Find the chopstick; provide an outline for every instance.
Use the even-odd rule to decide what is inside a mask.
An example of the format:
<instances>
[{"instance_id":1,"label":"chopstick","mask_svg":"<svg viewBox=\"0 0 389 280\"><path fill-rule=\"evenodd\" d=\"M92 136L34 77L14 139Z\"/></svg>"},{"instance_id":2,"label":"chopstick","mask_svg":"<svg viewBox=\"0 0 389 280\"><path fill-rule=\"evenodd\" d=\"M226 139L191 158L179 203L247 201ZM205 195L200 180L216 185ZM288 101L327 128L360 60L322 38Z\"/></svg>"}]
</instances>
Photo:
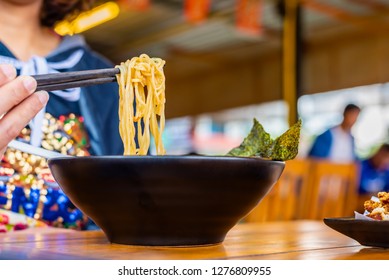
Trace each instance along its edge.
<instances>
[{"instance_id":1,"label":"chopstick","mask_svg":"<svg viewBox=\"0 0 389 280\"><path fill-rule=\"evenodd\" d=\"M27 153L42 157L47 159L61 157L70 157L72 156L65 155L58 152L52 151L47 150L42 148L33 146L27 143L24 143L17 140L12 140L8 145L9 148L12 148Z\"/></svg>"},{"instance_id":2,"label":"chopstick","mask_svg":"<svg viewBox=\"0 0 389 280\"><path fill-rule=\"evenodd\" d=\"M120 73L120 70L117 68L108 68L104 69L90 70L59 73L46 74L42 75L37 75L33 76L37 82L37 91L41 90L50 91L60 90L72 88L89 86L112 82L116 82L116 75Z\"/></svg>"}]
</instances>

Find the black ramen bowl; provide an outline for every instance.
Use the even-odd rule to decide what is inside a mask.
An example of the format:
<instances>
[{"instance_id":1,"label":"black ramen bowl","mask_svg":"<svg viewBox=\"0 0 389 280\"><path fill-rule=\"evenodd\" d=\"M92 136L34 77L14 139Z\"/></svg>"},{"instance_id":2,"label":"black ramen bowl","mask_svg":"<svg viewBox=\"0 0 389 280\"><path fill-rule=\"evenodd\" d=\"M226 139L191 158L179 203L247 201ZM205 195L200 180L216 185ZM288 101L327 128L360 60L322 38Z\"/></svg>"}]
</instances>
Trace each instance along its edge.
<instances>
[{"instance_id":1,"label":"black ramen bowl","mask_svg":"<svg viewBox=\"0 0 389 280\"><path fill-rule=\"evenodd\" d=\"M269 191L281 175L285 163L257 158L195 156L118 156L108 157L57 158L49 160L49 165L53 175L70 200L95 222L103 230L110 242L122 244L156 246L181 246L204 245L221 243L230 229L241 219L250 212Z\"/></svg>"}]
</instances>

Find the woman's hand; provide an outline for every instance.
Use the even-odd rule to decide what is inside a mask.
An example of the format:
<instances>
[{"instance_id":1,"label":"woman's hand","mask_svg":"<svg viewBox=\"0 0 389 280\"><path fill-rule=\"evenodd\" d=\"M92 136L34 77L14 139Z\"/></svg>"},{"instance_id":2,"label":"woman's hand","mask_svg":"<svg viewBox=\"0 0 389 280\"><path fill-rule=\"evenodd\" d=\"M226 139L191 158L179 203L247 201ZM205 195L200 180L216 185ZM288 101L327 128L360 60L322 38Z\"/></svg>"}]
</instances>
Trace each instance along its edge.
<instances>
[{"instance_id":1,"label":"woman's hand","mask_svg":"<svg viewBox=\"0 0 389 280\"><path fill-rule=\"evenodd\" d=\"M4 65L0 65L0 159L3 154L9 142L17 136L18 136L20 132L39 111L47 104L48 98L48 93L43 91L34 93L36 89L37 83L32 77L26 76L22 76L16 77L16 70L13 66L2 64Z\"/></svg>"}]
</instances>

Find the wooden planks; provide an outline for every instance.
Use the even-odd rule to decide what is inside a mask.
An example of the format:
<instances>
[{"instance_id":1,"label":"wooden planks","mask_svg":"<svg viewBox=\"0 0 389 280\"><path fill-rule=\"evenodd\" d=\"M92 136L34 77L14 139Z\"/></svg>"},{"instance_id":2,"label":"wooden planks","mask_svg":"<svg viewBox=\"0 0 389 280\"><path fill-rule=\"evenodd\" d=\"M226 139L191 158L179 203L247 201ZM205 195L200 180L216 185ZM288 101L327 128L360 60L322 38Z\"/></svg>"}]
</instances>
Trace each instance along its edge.
<instances>
[{"instance_id":1,"label":"wooden planks","mask_svg":"<svg viewBox=\"0 0 389 280\"><path fill-rule=\"evenodd\" d=\"M277 222L240 224L233 228L227 236L225 242L219 245L184 248L147 247L110 244L101 231L78 231L58 229L33 229L14 233L0 234L0 259L139 259L161 259L293 259L389 259L389 254L387 250L360 246L357 242L327 227L320 221L294 221L292 222Z\"/></svg>"}]
</instances>

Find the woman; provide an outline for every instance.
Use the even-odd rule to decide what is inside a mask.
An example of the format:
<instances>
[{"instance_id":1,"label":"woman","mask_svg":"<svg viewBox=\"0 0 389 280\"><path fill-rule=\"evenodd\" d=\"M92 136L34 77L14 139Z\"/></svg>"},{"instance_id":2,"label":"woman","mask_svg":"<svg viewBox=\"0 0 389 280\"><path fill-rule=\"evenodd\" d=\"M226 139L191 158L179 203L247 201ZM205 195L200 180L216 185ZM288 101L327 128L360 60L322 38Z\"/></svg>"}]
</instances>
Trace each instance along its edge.
<instances>
[{"instance_id":1,"label":"woman","mask_svg":"<svg viewBox=\"0 0 389 280\"><path fill-rule=\"evenodd\" d=\"M92 7L95 1L89 0L0 0L0 64L11 64L16 68L17 74L22 76L114 67L113 65L89 48L82 36L69 36L61 37L52 30L56 22L75 15ZM118 105L118 88L116 83L68 90L49 92L50 99L47 104L28 125L29 136L23 139L33 145L44 147L47 131L42 131L42 123L47 123L46 112L58 120L67 116L80 116L79 120L83 120L83 126L77 127L78 132L80 127L85 127L85 133L88 137L82 137L83 145L90 155L117 155L123 153L123 145L119 134ZM65 196L58 190L55 194L51 188L43 208L39 210L39 194L32 196L24 195L24 192L13 193L12 203L0 194L0 207L8 206L12 211L22 211L33 217L37 210L41 211L43 219L56 223L74 224L81 218L81 214L75 210L70 210L72 206ZM13 134L2 140L0 148L4 148L6 143ZM44 94L40 93L34 96L43 98ZM10 191L3 186L3 192ZM10 93L5 91L4 95ZM88 143L84 143L86 138Z\"/></svg>"},{"instance_id":2,"label":"woman","mask_svg":"<svg viewBox=\"0 0 389 280\"><path fill-rule=\"evenodd\" d=\"M63 72L113 67L109 62L91 50L81 36L69 36L61 37L53 31L54 24L68 16L91 7L94 1L82 0L0 0L0 63L6 63L14 65L20 75L29 75L44 74L54 72ZM89 140L89 151L91 155L123 154L123 148L118 129L118 90L116 84L112 83L87 88L50 92L50 100L44 110L57 118L61 115L67 115L71 113L83 117ZM41 126L44 115L43 111L30 123L31 133L31 145L40 146L42 138Z\"/></svg>"}]
</instances>

